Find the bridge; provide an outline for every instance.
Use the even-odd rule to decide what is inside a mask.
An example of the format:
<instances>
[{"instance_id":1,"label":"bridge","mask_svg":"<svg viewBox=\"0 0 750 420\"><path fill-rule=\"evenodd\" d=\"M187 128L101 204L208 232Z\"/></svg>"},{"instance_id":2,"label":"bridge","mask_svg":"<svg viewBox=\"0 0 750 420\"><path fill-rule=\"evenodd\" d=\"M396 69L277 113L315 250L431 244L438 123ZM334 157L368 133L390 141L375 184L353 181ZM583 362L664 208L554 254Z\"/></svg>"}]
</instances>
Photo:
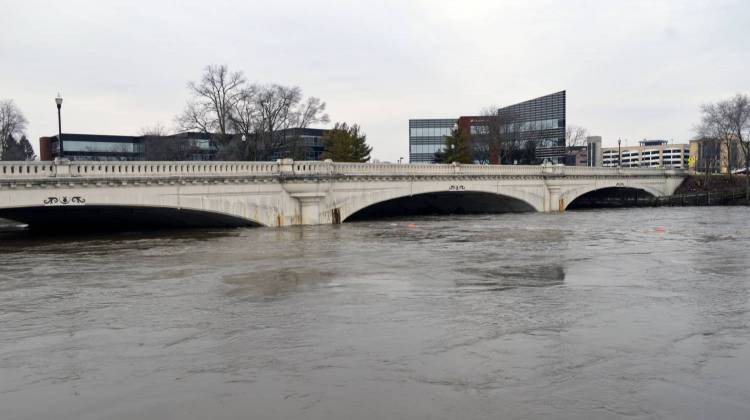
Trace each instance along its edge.
<instances>
[{"instance_id":1,"label":"bridge","mask_svg":"<svg viewBox=\"0 0 750 420\"><path fill-rule=\"evenodd\" d=\"M578 199L596 192L629 190L648 196L671 195L687 175L687 171L666 169L566 167L562 166L468 165L344 163L282 160L275 162L85 162L60 160L53 162L0 162L0 217L27 223L33 228L53 227L122 226L132 225L162 227L197 226L239 226L250 225L273 226L336 224L362 216L435 210L446 212L562 212Z\"/></svg>"}]
</instances>

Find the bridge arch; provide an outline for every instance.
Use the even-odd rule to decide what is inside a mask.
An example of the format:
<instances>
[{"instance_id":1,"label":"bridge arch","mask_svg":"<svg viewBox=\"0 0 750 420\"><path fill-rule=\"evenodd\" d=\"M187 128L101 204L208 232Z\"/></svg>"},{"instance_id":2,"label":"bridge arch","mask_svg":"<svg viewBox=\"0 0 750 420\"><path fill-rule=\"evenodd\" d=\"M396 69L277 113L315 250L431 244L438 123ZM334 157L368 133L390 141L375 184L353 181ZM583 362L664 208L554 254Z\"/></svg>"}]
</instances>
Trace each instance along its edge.
<instances>
[{"instance_id":1,"label":"bridge arch","mask_svg":"<svg viewBox=\"0 0 750 420\"><path fill-rule=\"evenodd\" d=\"M510 188L502 193L496 192L497 187L494 183L492 188L468 188L462 189L430 188L413 191L411 187L407 190L402 189L356 197L344 202L340 209L340 218L341 222L363 219L401 215L438 214L529 212L540 211L541 199L527 192L522 194Z\"/></svg>"},{"instance_id":2,"label":"bridge arch","mask_svg":"<svg viewBox=\"0 0 750 420\"><path fill-rule=\"evenodd\" d=\"M602 184L598 183L597 185L582 187L571 189L561 196L564 201L564 209L572 208L578 208L582 204L583 200L597 196L604 197L611 196L615 197L624 194L631 198L637 198L639 196L656 197L664 195L662 191L645 184L614 182Z\"/></svg>"},{"instance_id":3,"label":"bridge arch","mask_svg":"<svg viewBox=\"0 0 750 420\"><path fill-rule=\"evenodd\" d=\"M94 230L98 229L115 230L128 230L146 228L223 227L264 226L261 222L226 212L201 209L181 208L165 206L127 205L120 204L112 205L90 205L38 206L11 207L0 209L0 217L26 224L33 230Z\"/></svg>"}]
</instances>

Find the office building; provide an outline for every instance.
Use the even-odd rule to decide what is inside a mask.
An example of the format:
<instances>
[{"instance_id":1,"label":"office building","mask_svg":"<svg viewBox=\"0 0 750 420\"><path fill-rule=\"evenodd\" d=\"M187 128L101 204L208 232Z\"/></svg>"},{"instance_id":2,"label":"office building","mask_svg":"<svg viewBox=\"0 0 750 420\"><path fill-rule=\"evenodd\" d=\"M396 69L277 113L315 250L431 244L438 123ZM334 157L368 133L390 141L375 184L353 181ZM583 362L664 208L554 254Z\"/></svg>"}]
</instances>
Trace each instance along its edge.
<instances>
[{"instance_id":1,"label":"office building","mask_svg":"<svg viewBox=\"0 0 750 420\"><path fill-rule=\"evenodd\" d=\"M562 163L566 166L588 166L588 151L587 146L574 146L566 148L564 159Z\"/></svg>"},{"instance_id":2,"label":"office building","mask_svg":"<svg viewBox=\"0 0 750 420\"><path fill-rule=\"evenodd\" d=\"M58 136L44 137L39 138L40 150L40 161L53 160L59 157L63 157L70 160L89 161L117 161L144 160L144 153L145 149L142 136L98 135L63 133L63 156L60 155Z\"/></svg>"},{"instance_id":3,"label":"office building","mask_svg":"<svg viewBox=\"0 0 750 420\"><path fill-rule=\"evenodd\" d=\"M59 147L58 136L40 137L40 160L51 160L61 157L71 160L86 161L127 161L150 160L215 160L219 148L212 134L198 132L185 132L166 136L126 136L79 134L63 133L63 156L60 156ZM275 133L277 137L270 159L291 158L299 160L319 160L324 149L321 139L327 130L306 128L293 128L279 131ZM238 136L232 141L238 141Z\"/></svg>"},{"instance_id":4,"label":"office building","mask_svg":"<svg viewBox=\"0 0 750 420\"><path fill-rule=\"evenodd\" d=\"M586 138L587 147L586 145L587 153L587 166L592 167L599 167L603 165L602 158L603 160L602 147L602 140L601 136L590 136Z\"/></svg>"},{"instance_id":5,"label":"office building","mask_svg":"<svg viewBox=\"0 0 750 420\"><path fill-rule=\"evenodd\" d=\"M320 156L324 150L322 139L323 135L329 130L322 129L304 128L291 128L278 131L274 134L278 137L278 147L276 147L271 156L272 160L287 158L291 158L297 160L320 160Z\"/></svg>"},{"instance_id":6,"label":"office building","mask_svg":"<svg viewBox=\"0 0 750 420\"><path fill-rule=\"evenodd\" d=\"M497 116L462 116L455 119L413 119L409 121L410 163L425 163L432 162L436 151L442 150L444 138L456 125L468 134L475 163L486 164L504 163L533 164L548 161L561 164L565 155L566 91L555 93L497 109Z\"/></svg>"},{"instance_id":7,"label":"office building","mask_svg":"<svg viewBox=\"0 0 750 420\"><path fill-rule=\"evenodd\" d=\"M602 158L603 166L608 167L614 167L618 166L627 167L647 167L674 168L679 169L688 167L690 152L688 144L671 144L666 140L644 140L640 141L638 146L627 146L606 148L602 149Z\"/></svg>"},{"instance_id":8,"label":"office building","mask_svg":"<svg viewBox=\"0 0 750 420\"><path fill-rule=\"evenodd\" d=\"M409 121L409 144L410 148L409 159L410 163L433 163L435 153L444 149L445 136L450 135L451 131L457 124L457 119L413 119Z\"/></svg>"},{"instance_id":9,"label":"office building","mask_svg":"<svg viewBox=\"0 0 750 420\"><path fill-rule=\"evenodd\" d=\"M744 152L738 140L726 141L721 141L717 139L706 138L690 140L689 146L691 159L689 169L705 173L720 173L725 174L745 167L745 159Z\"/></svg>"},{"instance_id":10,"label":"office building","mask_svg":"<svg viewBox=\"0 0 750 420\"><path fill-rule=\"evenodd\" d=\"M513 122L509 127L513 130L521 148L528 148L533 145L535 157L537 161L547 160L553 163L561 163L565 153L566 109L566 91L561 91L556 93L544 96L505 107L498 110L498 114ZM536 162L524 162L528 163L538 163Z\"/></svg>"},{"instance_id":11,"label":"office building","mask_svg":"<svg viewBox=\"0 0 750 420\"><path fill-rule=\"evenodd\" d=\"M217 152L217 147L210 134L194 132L184 132L173 135L165 136L134 136L100 135L69 133L63 133L63 156L60 156L58 136L40 137L40 160L51 160L60 157L75 161L128 161L151 160L212 160Z\"/></svg>"}]
</instances>

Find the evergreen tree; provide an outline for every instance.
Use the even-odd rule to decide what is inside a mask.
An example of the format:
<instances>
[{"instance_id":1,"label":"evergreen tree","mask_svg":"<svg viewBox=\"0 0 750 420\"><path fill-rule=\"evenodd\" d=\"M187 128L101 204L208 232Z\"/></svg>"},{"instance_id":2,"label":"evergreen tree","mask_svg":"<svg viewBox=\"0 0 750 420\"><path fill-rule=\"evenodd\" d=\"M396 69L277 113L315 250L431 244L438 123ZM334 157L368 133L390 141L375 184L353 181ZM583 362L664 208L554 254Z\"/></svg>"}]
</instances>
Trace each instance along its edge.
<instances>
[{"instance_id":1,"label":"evergreen tree","mask_svg":"<svg viewBox=\"0 0 750 420\"><path fill-rule=\"evenodd\" d=\"M463 130L459 128L454 128L451 133L451 134L445 137L445 145L442 151L436 152L434 156L434 163L451 163L455 162L468 164L473 163L472 155L467 136Z\"/></svg>"},{"instance_id":2,"label":"evergreen tree","mask_svg":"<svg viewBox=\"0 0 750 420\"><path fill-rule=\"evenodd\" d=\"M366 142L366 135L360 132L360 127L356 124L350 126L345 123L336 123L333 129L329 130L321 139L325 149L321 155L321 159L330 159L336 162L358 162L363 163L369 161L372 148Z\"/></svg>"},{"instance_id":3,"label":"evergreen tree","mask_svg":"<svg viewBox=\"0 0 750 420\"><path fill-rule=\"evenodd\" d=\"M24 134L18 142L12 135L7 137L3 143L3 147L0 153L0 160L7 161L19 161L34 160L36 157L33 148Z\"/></svg>"},{"instance_id":4,"label":"evergreen tree","mask_svg":"<svg viewBox=\"0 0 750 420\"><path fill-rule=\"evenodd\" d=\"M31 161L36 160L36 155L34 151L33 147L30 142L24 134L19 141L19 145L21 149L24 160Z\"/></svg>"}]
</instances>

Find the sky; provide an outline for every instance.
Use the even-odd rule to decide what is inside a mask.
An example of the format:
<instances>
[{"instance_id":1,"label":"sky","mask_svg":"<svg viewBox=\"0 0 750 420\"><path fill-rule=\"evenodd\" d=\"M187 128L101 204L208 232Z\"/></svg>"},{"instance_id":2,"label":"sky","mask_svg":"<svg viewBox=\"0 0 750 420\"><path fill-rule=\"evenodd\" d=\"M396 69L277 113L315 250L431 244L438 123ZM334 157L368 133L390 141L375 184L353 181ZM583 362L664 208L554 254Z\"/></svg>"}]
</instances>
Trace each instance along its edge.
<instances>
[{"instance_id":1,"label":"sky","mask_svg":"<svg viewBox=\"0 0 750 420\"><path fill-rule=\"evenodd\" d=\"M27 134L37 148L37 137L57 133L56 93L63 95L62 132L133 135L157 123L176 130L174 120L189 97L187 82L199 79L207 64L226 64L232 70L242 71L249 81L299 86L305 95L322 98L332 121L360 124L373 148L373 158L388 162L408 157L408 120L415 118L448 118L477 114L487 107L508 105L562 90L567 90L567 123L585 127L591 135L601 135L605 146L615 146L619 137L630 146L647 137L687 143L700 119L700 105L750 91L750 0L676 1L542 1L474 0L386 1L195 1L129 0L66 1L0 0L0 99L12 99L29 121Z\"/></svg>"}]
</instances>

